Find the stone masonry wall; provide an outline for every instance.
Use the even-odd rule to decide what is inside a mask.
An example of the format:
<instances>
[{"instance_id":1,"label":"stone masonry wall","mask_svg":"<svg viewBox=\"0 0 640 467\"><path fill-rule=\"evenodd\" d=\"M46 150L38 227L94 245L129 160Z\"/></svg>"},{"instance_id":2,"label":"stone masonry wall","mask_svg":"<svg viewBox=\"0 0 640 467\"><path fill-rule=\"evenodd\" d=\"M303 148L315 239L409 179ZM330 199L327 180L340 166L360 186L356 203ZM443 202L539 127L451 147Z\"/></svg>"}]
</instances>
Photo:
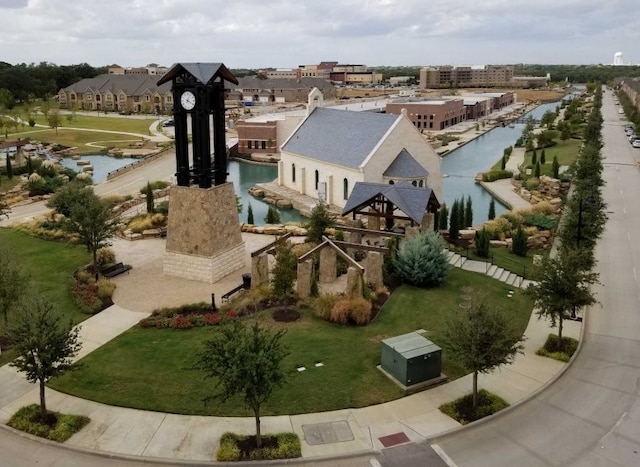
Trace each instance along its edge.
<instances>
[{"instance_id":1,"label":"stone masonry wall","mask_svg":"<svg viewBox=\"0 0 640 467\"><path fill-rule=\"evenodd\" d=\"M225 252L219 254L214 257L208 257L192 255L168 251L165 251L163 263L163 269L165 274L172 276L180 277L189 280L193 280L210 283L215 283L229 274L243 267L245 258L244 243L243 243Z\"/></svg>"}]
</instances>

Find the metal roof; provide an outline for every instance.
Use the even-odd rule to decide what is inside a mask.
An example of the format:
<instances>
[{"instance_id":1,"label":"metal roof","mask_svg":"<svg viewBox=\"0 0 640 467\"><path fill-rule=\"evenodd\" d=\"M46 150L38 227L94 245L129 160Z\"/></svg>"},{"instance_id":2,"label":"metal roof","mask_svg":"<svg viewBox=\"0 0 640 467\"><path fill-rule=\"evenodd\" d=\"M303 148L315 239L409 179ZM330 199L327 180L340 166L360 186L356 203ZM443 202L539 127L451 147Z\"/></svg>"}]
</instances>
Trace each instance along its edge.
<instances>
[{"instance_id":1,"label":"metal roof","mask_svg":"<svg viewBox=\"0 0 640 467\"><path fill-rule=\"evenodd\" d=\"M359 168L401 116L395 115L366 112L360 112L323 108L316 108L303 122L297 130L292 134L281 150L329 163L356 169Z\"/></svg>"},{"instance_id":2,"label":"metal roof","mask_svg":"<svg viewBox=\"0 0 640 467\"><path fill-rule=\"evenodd\" d=\"M403 148L402 150L382 175L386 177L397 178L407 178L411 179L416 178L423 178L428 176L428 171L417 162L406 149Z\"/></svg>"},{"instance_id":3,"label":"metal roof","mask_svg":"<svg viewBox=\"0 0 640 467\"><path fill-rule=\"evenodd\" d=\"M153 93L156 92L163 94L168 92L172 89L169 82L159 86L156 81L157 76L153 75L148 75L126 74L122 75L110 74L104 74L91 78L87 78L73 84L63 89L66 93L72 91L79 95L88 92L96 93L95 92L116 94L121 91L130 96L141 95L147 90Z\"/></svg>"},{"instance_id":4,"label":"metal roof","mask_svg":"<svg viewBox=\"0 0 640 467\"><path fill-rule=\"evenodd\" d=\"M382 340L382 344L390 347L395 350L408 360L415 357L429 354L441 350L441 348L422 335L416 332L412 332L406 334Z\"/></svg>"},{"instance_id":5,"label":"metal roof","mask_svg":"<svg viewBox=\"0 0 640 467\"><path fill-rule=\"evenodd\" d=\"M421 224L429 203L434 201L439 208L439 202L430 188L422 188L413 186L410 182L405 181L395 184L390 184L363 182L356 182L356 183L342 211L342 217L357 209L367 205L371 201L380 195L393 203L395 207L401 211L407 216L417 223Z\"/></svg>"},{"instance_id":6,"label":"metal roof","mask_svg":"<svg viewBox=\"0 0 640 467\"><path fill-rule=\"evenodd\" d=\"M219 76L225 80L238 85L238 81L232 73L228 70L224 64L220 63L203 63L195 62L193 63L178 63L173 65L170 69L156 84L161 85L170 81L176 76L186 71L203 84L208 84L210 81Z\"/></svg>"}]
</instances>

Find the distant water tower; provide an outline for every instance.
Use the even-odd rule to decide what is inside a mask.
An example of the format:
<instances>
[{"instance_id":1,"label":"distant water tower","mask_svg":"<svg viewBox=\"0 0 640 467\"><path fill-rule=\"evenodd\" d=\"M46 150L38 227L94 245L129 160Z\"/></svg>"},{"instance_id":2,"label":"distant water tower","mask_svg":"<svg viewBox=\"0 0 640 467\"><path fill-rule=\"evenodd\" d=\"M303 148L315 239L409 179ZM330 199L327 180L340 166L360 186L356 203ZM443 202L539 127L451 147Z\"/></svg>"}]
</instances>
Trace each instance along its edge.
<instances>
[{"instance_id":1,"label":"distant water tower","mask_svg":"<svg viewBox=\"0 0 640 467\"><path fill-rule=\"evenodd\" d=\"M616 52L614 56L614 60L613 65L624 65L622 52Z\"/></svg>"}]
</instances>

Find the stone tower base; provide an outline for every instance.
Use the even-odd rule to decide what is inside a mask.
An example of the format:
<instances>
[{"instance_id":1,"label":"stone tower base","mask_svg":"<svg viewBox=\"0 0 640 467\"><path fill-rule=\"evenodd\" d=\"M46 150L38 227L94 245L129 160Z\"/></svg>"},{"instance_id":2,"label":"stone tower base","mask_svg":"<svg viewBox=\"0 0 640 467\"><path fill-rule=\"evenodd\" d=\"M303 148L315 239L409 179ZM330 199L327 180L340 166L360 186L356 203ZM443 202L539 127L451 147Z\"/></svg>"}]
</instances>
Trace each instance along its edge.
<instances>
[{"instance_id":1,"label":"stone tower base","mask_svg":"<svg viewBox=\"0 0 640 467\"><path fill-rule=\"evenodd\" d=\"M169 220L167 228L167 241L163 264L164 274L199 281L213 283L245 266L245 247L241 234L234 189L231 182L206 189L172 186L169 197Z\"/></svg>"}]
</instances>

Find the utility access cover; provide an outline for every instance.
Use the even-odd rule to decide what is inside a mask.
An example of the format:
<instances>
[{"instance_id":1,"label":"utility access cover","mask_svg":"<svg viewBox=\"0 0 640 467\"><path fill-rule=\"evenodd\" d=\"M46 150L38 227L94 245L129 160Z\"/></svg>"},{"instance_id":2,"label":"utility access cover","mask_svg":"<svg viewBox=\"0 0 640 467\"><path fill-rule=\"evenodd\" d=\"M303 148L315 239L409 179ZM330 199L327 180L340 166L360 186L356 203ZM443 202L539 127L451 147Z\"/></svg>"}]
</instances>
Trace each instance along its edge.
<instances>
[{"instance_id":1,"label":"utility access cover","mask_svg":"<svg viewBox=\"0 0 640 467\"><path fill-rule=\"evenodd\" d=\"M306 442L310 445L316 445L329 444L354 440L355 438L351 430L347 421L334 421L336 422L318 423L316 424L302 425L302 427L305 437Z\"/></svg>"}]
</instances>

